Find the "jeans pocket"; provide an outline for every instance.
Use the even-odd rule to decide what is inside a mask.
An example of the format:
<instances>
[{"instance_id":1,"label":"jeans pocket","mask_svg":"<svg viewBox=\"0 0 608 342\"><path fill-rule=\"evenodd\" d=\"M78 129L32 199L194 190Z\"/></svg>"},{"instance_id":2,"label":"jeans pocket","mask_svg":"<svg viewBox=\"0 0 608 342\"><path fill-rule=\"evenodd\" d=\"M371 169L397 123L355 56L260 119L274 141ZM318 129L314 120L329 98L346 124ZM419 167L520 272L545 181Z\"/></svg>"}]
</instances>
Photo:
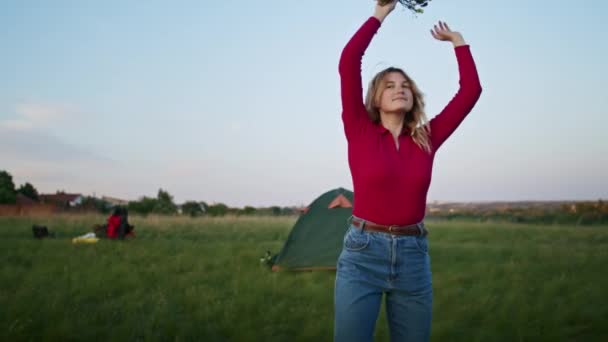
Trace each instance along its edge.
<instances>
[{"instance_id":1,"label":"jeans pocket","mask_svg":"<svg viewBox=\"0 0 608 342\"><path fill-rule=\"evenodd\" d=\"M349 251L360 251L364 249L368 246L370 241L370 237L368 233L359 231L360 230L351 227L348 230L344 238L344 248Z\"/></svg>"},{"instance_id":2,"label":"jeans pocket","mask_svg":"<svg viewBox=\"0 0 608 342\"><path fill-rule=\"evenodd\" d=\"M426 254L428 253L428 241L426 236L415 236L414 239L414 243L417 248L421 253Z\"/></svg>"}]
</instances>

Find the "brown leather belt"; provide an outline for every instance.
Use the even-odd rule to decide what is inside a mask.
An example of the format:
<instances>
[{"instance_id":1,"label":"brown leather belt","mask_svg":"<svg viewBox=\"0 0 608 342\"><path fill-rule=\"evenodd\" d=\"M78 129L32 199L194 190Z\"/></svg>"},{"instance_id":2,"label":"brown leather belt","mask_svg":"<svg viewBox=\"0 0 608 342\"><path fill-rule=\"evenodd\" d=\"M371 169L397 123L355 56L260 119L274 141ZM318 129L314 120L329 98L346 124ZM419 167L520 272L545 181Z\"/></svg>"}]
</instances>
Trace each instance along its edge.
<instances>
[{"instance_id":1,"label":"brown leather belt","mask_svg":"<svg viewBox=\"0 0 608 342\"><path fill-rule=\"evenodd\" d=\"M352 218L352 224L356 227L360 228L364 230L377 231L391 234L396 235L413 235L415 236L420 235L425 236L429 233L424 226L423 222L416 224L404 226L392 226L380 225L366 221L358 219Z\"/></svg>"}]
</instances>

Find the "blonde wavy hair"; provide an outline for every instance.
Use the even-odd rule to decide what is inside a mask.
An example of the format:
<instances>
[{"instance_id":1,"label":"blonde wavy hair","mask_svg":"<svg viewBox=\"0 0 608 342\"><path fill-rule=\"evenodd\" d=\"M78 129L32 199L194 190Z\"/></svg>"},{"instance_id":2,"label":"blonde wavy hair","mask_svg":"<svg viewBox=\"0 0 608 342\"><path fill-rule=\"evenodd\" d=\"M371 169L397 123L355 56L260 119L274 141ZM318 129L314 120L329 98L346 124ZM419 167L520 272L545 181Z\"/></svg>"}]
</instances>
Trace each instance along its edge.
<instances>
[{"instance_id":1,"label":"blonde wavy hair","mask_svg":"<svg viewBox=\"0 0 608 342\"><path fill-rule=\"evenodd\" d=\"M376 124L380 124L381 120L379 107L377 106L382 92L386 87L385 77L390 73L400 73L408 82L413 93L414 103L411 110L405 114L403 129L407 129L410 133L415 143L426 152L431 153L430 133L430 125L428 125L428 120L424 111L424 104L423 94L412 79L400 68L390 67L377 73L370 82L365 99L365 106L371 120Z\"/></svg>"}]
</instances>

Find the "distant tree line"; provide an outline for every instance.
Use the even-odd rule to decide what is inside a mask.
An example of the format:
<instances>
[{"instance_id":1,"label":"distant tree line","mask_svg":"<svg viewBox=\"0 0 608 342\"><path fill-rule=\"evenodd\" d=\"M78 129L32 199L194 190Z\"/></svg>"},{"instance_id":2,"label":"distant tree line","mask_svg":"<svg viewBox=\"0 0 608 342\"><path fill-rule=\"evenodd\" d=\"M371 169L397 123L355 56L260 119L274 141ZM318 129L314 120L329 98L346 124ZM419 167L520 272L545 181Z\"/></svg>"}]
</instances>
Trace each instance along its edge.
<instances>
[{"instance_id":1,"label":"distant tree line","mask_svg":"<svg viewBox=\"0 0 608 342\"><path fill-rule=\"evenodd\" d=\"M129 202L128 207L130 212L143 215L153 214L170 215L178 215L176 214L186 215L191 217L210 216L214 217L230 215L234 216L247 215L249 216L256 215L260 216L269 215L277 216L282 215L292 215L296 212L293 208L276 206L267 208L257 208L250 206L246 206L243 208L234 208L222 203L209 204L203 201L197 201L189 200L180 205L175 204L171 195L167 191L160 189L156 198L142 197L138 200Z\"/></svg>"},{"instance_id":2,"label":"distant tree line","mask_svg":"<svg viewBox=\"0 0 608 342\"><path fill-rule=\"evenodd\" d=\"M258 208L247 206L243 208L236 208L230 207L223 203L219 203L209 204L203 201L187 201L180 205L176 204L172 195L167 190L159 189L156 197L141 196L138 200L129 201L126 207L130 213L145 215L153 214L162 215L185 215L193 217L206 216L214 216L239 215L277 216L292 215L296 213L294 208L277 206ZM40 200L39 194L36 188L28 182L16 188L11 174L6 171L0 171L0 204L17 204L17 195L20 194L36 202ZM102 199L92 196L84 196L81 202L78 206L62 209L77 211L96 211L105 214L111 213L114 205ZM56 193L65 193L63 190Z\"/></svg>"},{"instance_id":3,"label":"distant tree line","mask_svg":"<svg viewBox=\"0 0 608 342\"><path fill-rule=\"evenodd\" d=\"M210 205L204 202L200 202L188 201L181 205L181 213L184 215L188 215L192 217L203 216L227 216L225 215L238 216L244 215L251 216L284 216L293 215L297 212L294 208L288 207L281 207L277 206L257 208L250 206L246 206L243 208L236 208L230 207L225 204L221 203L212 204Z\"/></svg>"},{"instance_id":4,"label":"distant tree line","mask_svg":"<svg viewBox=\"0 0 608 342\"><path fill-rule=\"evenodd\" d=\"M575 202L550 208L536 207L522 207L502 209L483 210L467 209L437 211L428 213L427 218L447 220L464 219L480 221L505 221L517 223L543 224L608 225L608 203L600 199L599 201ZM275 206L257 208L250 206L239 208L230 207L223 203L208 204L202 201L187 201L180 205L176 204L172 195L167 190L159 189L156 197L143 196L137 200L128 202L126 206L130 213L144 215L154 214L161 215L186 215L192 217L209 216L214 217L230 215L235 216L245 215L252 216L285 216L299 214L295 208ZM0 170L0 204L16 204L18 194L38 202L40 196L36 188L28 182L16 187L11 174L6 171ZM106 214L113 210L113 204L92 196L85 196L80 204L76 207L64 209L79 211L95 211Z\"/></svg>"},{"instance_id":5,"label":"distant tree line","mask_svg":"<svg viewBox=\"0 0 608 342\"><path fill-rule=\"evenodd\" d=\"M527 207L478 211L474 210L441 211L427 214L428 218L449 220L460 219L467 219L481 221L505 221L517 223L542 224L562 224L585 225L608 225L608 203L601 199L596 201L574 202L570 204L564 204L555 208L545 208Z\"/></svg>"},{"instance_id":6,"label":"distant tree line","mask_svg":"<svg viewBox=\"0 0 608 342\"><path fill-rule=\"evenodd\" d=\"M28 183L22 184L19 188L15 188L15 185L13 181L12 175L6 171L2 170L0 173L0 204L15 204L17 199L17 195L21 194L35 201L38 201L39 195L37 191L32 184Z\"/></svg>"}]
</instances>

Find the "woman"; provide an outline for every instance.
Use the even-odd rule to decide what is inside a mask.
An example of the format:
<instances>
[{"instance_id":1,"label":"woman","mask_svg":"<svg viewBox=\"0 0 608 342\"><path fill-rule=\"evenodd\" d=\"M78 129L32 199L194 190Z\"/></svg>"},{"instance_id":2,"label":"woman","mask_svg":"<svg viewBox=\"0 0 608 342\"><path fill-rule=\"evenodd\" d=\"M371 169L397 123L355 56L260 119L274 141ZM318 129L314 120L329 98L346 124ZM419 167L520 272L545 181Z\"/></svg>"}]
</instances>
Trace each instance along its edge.
<instances>
[{"instance_id":1,"label":"woman","mask_svg":"<svg viewBox=\"0 0 608 342\"><path fill-rule=\"evenodd\" d=\"M338 260L335 287L335 308L334 341L372 341L383 293L386 299L386 309L392 341L428 341L430 336L432 309L432 288L426 229L423 222L426 206L426 196L430 184L433 160L436 152L471 110L481 94L481 88L472 55L461 34L450 30L446 23L440 22L430 31L435 40L452 42L457 57L460 79L460 87L456 95L438 115L427 123L422 95L415 83L403 70L391 67L377 74L370 83L364 103L362 96L361 61L365 51L383 21L395 8L396 0L384 5L376 4L373 16L365 22L346 45L340 58L339 69L341 80L342 117L348 145L348 159L354 186L354 201L353 218L344 239L343 249Z\"/></svg>"},{"instance_id":2,"label":"woman","mask_svg":"<svg viewBox=\"0 0 608 342\"><path fill-rule=\"evenodd\" d=\"M126 237L134 237L134 226L128 223L128 211L126 207L116 206L113 211L112 215L108 219L106 231L107 237L111 239L118 239L122 240Z\"/></svg>"}]
</instances>

